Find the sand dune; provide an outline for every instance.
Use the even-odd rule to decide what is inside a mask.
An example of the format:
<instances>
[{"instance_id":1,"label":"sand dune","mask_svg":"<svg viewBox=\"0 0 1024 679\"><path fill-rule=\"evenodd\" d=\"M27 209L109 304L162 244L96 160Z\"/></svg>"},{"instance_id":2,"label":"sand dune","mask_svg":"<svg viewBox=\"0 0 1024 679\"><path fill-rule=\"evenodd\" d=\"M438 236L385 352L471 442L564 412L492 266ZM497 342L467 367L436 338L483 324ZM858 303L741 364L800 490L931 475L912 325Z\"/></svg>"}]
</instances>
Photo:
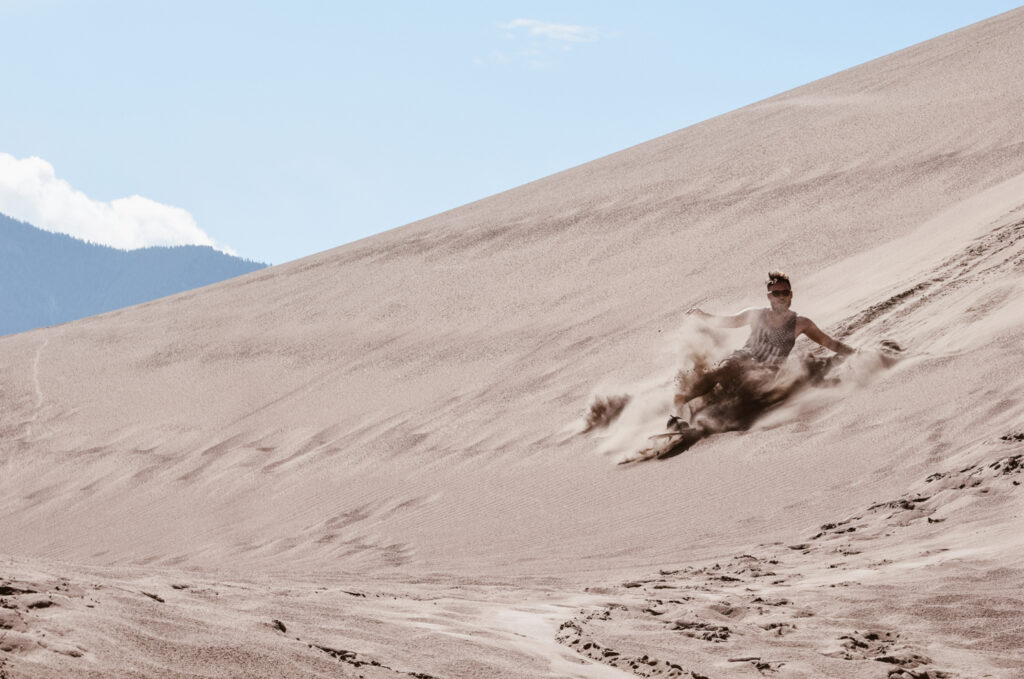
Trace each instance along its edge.
<instances>
[{"instance_id":1,"label":"sand dune","mask_svg":"<svg viewBox=\"0 0 1024 679\"><path fill-rule=\"evenodd\" d=\"M684 130L502 194L363 241L218 285L71 324L0 339L0 551L0 676L341 676L1018 677L1021 672L1020 553L1023 316L1018 303L1024 247L1024 11L1017 10ZM659 431L671 402L673 377L698 355L714 358L743 343L743 331L709 332L684 316L692 305L720 314L763 303L762 277L777 266L794 276L794 308L862 351L835 370L836 384L804 390L745 430L720 433L669 460L617 465ZM630 403L611 426L583 434L586 409L595 397L629 394ZM882 339L902 346L898 361L883 360Z\"/></svg>"}]
</instances>

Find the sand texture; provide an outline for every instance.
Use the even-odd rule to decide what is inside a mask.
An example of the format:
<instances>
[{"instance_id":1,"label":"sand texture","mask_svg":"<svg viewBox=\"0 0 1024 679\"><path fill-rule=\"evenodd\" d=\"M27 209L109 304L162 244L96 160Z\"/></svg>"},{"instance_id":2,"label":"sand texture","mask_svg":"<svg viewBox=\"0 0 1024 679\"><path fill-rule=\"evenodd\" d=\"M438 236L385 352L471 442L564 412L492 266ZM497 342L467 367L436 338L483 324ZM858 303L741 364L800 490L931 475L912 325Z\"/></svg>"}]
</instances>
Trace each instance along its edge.
<instances>
[{"instance_id":1,"label":"sand texture","mask_svg":"<svg viewBox=\"0 0 1024 679\"><path fill-rule=\"evenodd\" d=\"M0 339L0 678L45 677L779 677L1009 679L1024 676L1024 490L1024 304L1024 10L1016 10L625 151L378 236L217 285L77 322ZM785 268L795 281L793 308L860 351L741 431L717 432L667 460L640 454L665 424L678 374L742 345L746 331L709 329L685 313L691 306L722 314L765 304L762 281L769 268ZM798 365L816 346L801 338L781 379L801 381ZM625 406L614 420L587 414L601 402Z\"/></svg>"}]
</instances>

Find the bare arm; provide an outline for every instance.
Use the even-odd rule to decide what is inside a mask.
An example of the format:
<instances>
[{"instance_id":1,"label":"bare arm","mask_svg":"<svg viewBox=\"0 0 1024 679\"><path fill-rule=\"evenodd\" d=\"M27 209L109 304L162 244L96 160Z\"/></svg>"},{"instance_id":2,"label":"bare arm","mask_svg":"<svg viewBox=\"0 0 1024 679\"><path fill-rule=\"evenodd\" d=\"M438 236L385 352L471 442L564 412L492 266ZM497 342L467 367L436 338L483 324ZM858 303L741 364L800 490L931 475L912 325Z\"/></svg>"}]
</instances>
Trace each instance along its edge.
<instances>
[{"instance_id":1,"label":"bare arm","mask_svg":"<svg viewBox=\"0 0 1024 679\"><path fill-rule=\"evenodd\" d=\"M736 314L724 316L709 314L697 308L693 308L687 311L687 315L692 315L702 319L712 325L719 327L734 328L749 325L753 322L756 313L761 310L754 308L748 308Z\"/></svg>"},{"instance_id":2,"label":"bare arm","mask_svg":"<svg viewBox=\"0 0 1024 679\"><path fill-rule=\"evenodd\" d=\"M820 345L841 355L848 355L856 352L853 348L831 337L819 329L814 322L809 319L799 316L796 331L798 337L801 333Z\"/></svg>"}]
</instances>

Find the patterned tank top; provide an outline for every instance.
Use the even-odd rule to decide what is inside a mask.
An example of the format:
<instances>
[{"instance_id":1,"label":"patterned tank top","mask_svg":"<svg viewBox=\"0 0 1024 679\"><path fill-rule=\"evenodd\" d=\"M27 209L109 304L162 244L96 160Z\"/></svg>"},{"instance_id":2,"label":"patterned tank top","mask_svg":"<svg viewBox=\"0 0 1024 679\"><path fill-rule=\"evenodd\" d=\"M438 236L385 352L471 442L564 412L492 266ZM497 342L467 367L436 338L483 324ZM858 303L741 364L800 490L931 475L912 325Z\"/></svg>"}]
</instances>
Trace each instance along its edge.
<instances>
[{"instance_id":1,"label":"patterned tank top","mask_svg":"<svg viewBox=\"0 0 1024 679\"><path fill-rule=\"evenodd\" d=\"M792 312L788 320L779 327L771 327L766 320L768 310L762 310L757 316L748 340L739 352L760 363L777 367L787 358L795 343L796 338L795 333L797 314Z\"/></svg>"}]
</instances>

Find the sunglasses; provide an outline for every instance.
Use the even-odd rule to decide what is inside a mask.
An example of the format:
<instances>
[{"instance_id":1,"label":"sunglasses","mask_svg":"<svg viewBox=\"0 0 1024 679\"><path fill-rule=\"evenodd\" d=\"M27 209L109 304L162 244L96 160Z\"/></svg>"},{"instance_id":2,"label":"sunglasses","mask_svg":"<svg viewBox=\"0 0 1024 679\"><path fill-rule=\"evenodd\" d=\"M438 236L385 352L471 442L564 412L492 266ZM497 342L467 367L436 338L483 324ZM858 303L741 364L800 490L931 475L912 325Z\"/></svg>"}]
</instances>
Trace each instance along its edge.
<instances>
[{"instance_id":1,"label":"sunglasses","mask_svg":"<svg viewBox=\"0 0 1024 679\"><path fill-rule=\"evenodd\" d=\"M775 290L773 291L769 291L769 294L775 297L788 297L792 295L792 290Z\"/></svg>"}]
</instances>

